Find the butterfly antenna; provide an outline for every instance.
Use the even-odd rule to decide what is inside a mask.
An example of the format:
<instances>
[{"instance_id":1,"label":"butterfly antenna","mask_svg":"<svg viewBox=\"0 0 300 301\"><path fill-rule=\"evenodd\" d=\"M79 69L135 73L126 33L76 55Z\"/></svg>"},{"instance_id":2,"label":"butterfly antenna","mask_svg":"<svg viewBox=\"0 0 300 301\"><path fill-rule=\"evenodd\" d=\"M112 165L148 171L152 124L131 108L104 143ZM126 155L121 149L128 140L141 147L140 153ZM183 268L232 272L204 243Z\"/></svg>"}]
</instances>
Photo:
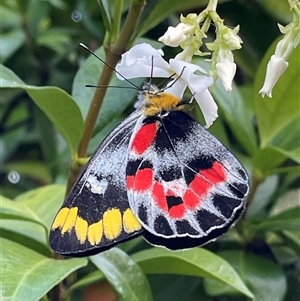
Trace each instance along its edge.
<instances>
[{"instance_id":1,"label":"butterfly antenna","mask_svg":"<svg viewBox=\"0 0 300 301\"><path fill-rule=\"evenodd\" d=\"M184 69L187 67L183 67L182 70L178 76L169 86L165 87L165 89L163 90L165 90L172 87L181 77L184 71Z\"/></svg>"},{"instance_id":2,"label":"butterfly antenna","mask_svg":"<svg viewBox=\"0 0 300 301\"><path fill-rule=\"evenodd\" d=\"M128 89L132 89L137 90L137 88L133 87L116 86L112 85L92 85L88 84L86 85L85 86L85 87L94 88L113 88Z\"/></svg>"},{"instance_id":3,"label":"butterfly antenna","mask_svg":"<svg viewBox=\"0 0 300 301\"><path fill-rule=\"evenodd\" d=\"M99 60L105 65L111 69L116 73L119 75L126 81L136 88L137 90L141 90L140 87L139 87L125 77L113 67L107 63L97 55L90 49L84 44L83 43L79 43L79 46L83 48L89 52L95 57Z\"/></svg>"},{"instance_id":4,"label":"butterfly antenna","mask_svg":"<svg viewBox=\"0 0 300 301\"><path fill-rule=\"evenodd\" d=\"M175 74L176 76L176 73L174 73L167 78L161 81L157 86L157 87L161 89L160 90L159 92L165 91L164 90L168 83L170 79L172 79Z\"/></svg>"}]
</instances>

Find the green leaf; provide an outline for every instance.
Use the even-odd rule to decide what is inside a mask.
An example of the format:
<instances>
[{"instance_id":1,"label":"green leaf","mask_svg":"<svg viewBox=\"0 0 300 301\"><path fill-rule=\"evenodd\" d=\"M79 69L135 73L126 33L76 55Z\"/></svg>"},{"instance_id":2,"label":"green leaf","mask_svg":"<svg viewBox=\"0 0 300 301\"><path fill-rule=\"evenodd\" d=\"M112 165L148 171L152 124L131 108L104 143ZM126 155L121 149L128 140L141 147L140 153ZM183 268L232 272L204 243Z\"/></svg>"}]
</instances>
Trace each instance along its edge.
<instances>
[{"instance_id":1,"label":"green leaf","mask_svg":"<svg viewBox=\"0 0 300 301\"><path fill-rule=\"evenodd\" d=\"M252 100L249 96L249 93L253 90L249 87L240 90L239 86L233 85L233 90L230 92L226 92L220 80L217 80L214 85L212 92L217 102L219 110L219 115L223 117L233 133L235 138L240 144L248 154L252 155L257 149L257 144L256 142L257 138L254 129L253 122L253 118L254 114L252 104ZM196 59L192 61L199 65L205 69L205 70L209 70L210 66L206 61L200 59Z\"/></svg>"},{"instance_id":2,"label":"green leaf","mask_svg":"<svg viewBox=\"0 0 300 301\"><path fill-rule=\"evenodd\" d=\"M271 202L271 198L277 189L278 188L279 178L276 174L271 176L267 177L264 182L261 183L256 190L254 197L250 204L248 204L247 209L244 215L248 218L258 218L262 217L262 218L266 217L267 213L266 209L270 203Z\"/></svg>"},{"instance_id":3,"label":"green leaf","mask_svg":"<svg viewBox=\"0 0 300 301\"><path fill-rule=\"evenodd\" d=\"M41 225L44 226L42 222L38 219L33 211L24 204L19 204L16 202L6 198L4 196L0 196L1 201L0 212L0 218L3 219L9 219L14 220L14 219L33 222Z\"/></svg>"},{"instance_id":4,"label":"green leaf","mask_svg":"<svg viewBox=\"0 0 300 301\"><path fill-rule=\"evenodd\" d=\"M124 252L117 248L114 248L102 253L94 256L90 257L91 261L101 270L107 279L114 288L120 297L120 301L138 301L142 300L145 301L152 300L151 290L146 277L140 267Z\"/></svg>"},{"instance_id":5,"label":"green leaf","mask_svg":"<svg viewBox=\"0 0 300 301\"><path fill-rule=\"evenodd\" d=\"M195 291L201 284L201 279L198 277L194 277L188 276L190 277L179 275L165 275L148 275L148 277L153 293L155 301L171 301L194 300L198 300L191 297ZM201 301L208 300L204 298L205 293L197 296L201 296Z\"/></svg>"},{"instance_id":6,"label":"green leaf","mask_svg":"<svg viewBox=\"0 0 300 301\"><path fill-rule=\"evenodd\" d=\"M42 46L47 47L52 50L58 53L59 54L65 54L66 50L68 47L72 42L70 35L65 32L65 30L61 29L51 29L51 28L47 30L40 33L37 38L36 42L38 46Z\"/></svg>"},{"instance_id":7,"label":"green leaf","mask_svg":"<svg viewBox=\"0 0 300 301\"><path fill-rule=\"evenodd\" d=\"M257 140L254 129L252 120L253 118L253 112L250 106L246 104L245 99L243 99L241 93L240 95L239 88L234 84L231 92L226 92L220 80L214 84L213 95L215 96L219 106L221 115L222 115L228 124L235 137L240 143L249 155L253 155L253 154L257 148L256 141Z\"/></svg>"},{"instance_id":8,"label":"green leaf","mask_svg":"<svg viewBox=\"0 0 300 301\"><path fill-rule=\"evenodd\" d=\"M175 252L163 249L153 248L153 249L142 251L133 255L132 257L142 268L146 274L171 274L188 275L209 278L215 279L227 284L236 290L253 299L253 295L245 285L236 272L224 259L204 249L199 248L195 248L191 250Z\"/></svg>"},{"instance_id":9,"label":"green leaf","mask_svg":"<svg viewBox=\"0 0 300 301\"><path fill-rule=\"evenodd\" d=\"M300 115L299 104L299 93L300 71L299 65L300 47L295 48L289 58L289 66L276 84L272 93L273 97L270 99L261 97L257 92L262 88L267 63L274 51L275 46L278 41L277 39L268 50L263 59L256 75L255 82L254 106L257 118L258 126L261 142L261 146L264 147L269 144L272 139L282 131L288 124L294 120L299 119Z\"/></svg>"},{"instance_id":10,"label":"green leaf","mask_svg":"<svg viewBox=\"0 0 300 301\"><path fill-rule=\"evenodd\" d=\"M255 297L254 301L282 301L287 288L287 285L284 273L279 266L264 258L259 256L241 251L226 251L218 253L218 254L228 261L236 270L245 282L251 287ZM222 283L209 279L205 279L205 287L208 294L214 296L234 293L227 285L227 287Z\"/></svg>"},{"instance_id":11,"label":"green leaf","mask_svg":"<svg viewBox=\"0 0 300 301\"><path fill-rule=\"evenodd\" d=\"M18 196L16 202L16 206L23 206L29 209L34 215L36 220L40 221L47 229L49 229L58 210L62 204L65 194L65 185L54 184L28 191Z\"/></svg>"},{"instance_id":12,"label":"green leaf","mask_svg":"<svg viewBox=\"0 0 300 301\"><path fill-rule=\"evenodd\" d=\"M273 216L277 214L281 213L289 209L299 206L300 194L300 188L296 189L293 189L289 190L280 196L273 205L273 206L270 211L270 215Z\"/></svg>"},{"instance_id":13,"label":"green leaf","mask_svg":"<svg viewBox=\"0 0 300 301\"><path fill-rule=\"evenodd\" d=\"M262 231L260 230L269 231L280 231L287 230L296 231L300 231L300 219L299 221L300 213L300 206L298 206L285 211L279 214L270 217L264 221L257 225L252 225L251 227L255 230L257 230Z\"/></svg>"},{"instance_id":14,"label":"green leaf","mask_svg":"<svg viewBox=\"0 0 300 301\"><path fill-rule=\"evenodd\" d=\"M76 156L77 148L83 132L84 124L80 111L72 97L64 91L56 87L39 87L27 85L9 69L2 65L0 65L0 87L5 88L17 88L24 89L34 101L39 108L44 112L64 138L70 149L72 156Z\"/></svg>"},{"instance_id":15,"label":"green leaf","mask_svg":"<svg viewBox=\"0 0 300 301\"><path fill-rule=\"evenodd\" d=\"M253 160L253 165L262 172L266 173L270 170L275 168L282 164L287 158L286 154L282 152L283 151L270 146L266 147L258 150L254 155Z\"/></svg>"},{"instance_id":16,"label":"green leaf","mask_svg":"<svg viewBox=\"0 0 300 301\"><path fill-rule=\"evenodd\" d=\"M105 28L107 32L110 32L111 28L111 18L109 9L109 5L107 0L97 0L98 3L100 8L101 15Z\"/></svg>"},{"instance_id":17,"label":"green leaf","mask_svg":"<svg viewBox=\"0 0 300 301\"><path fill-rule=\"evenodd\" d=\"M5 238L20 244L28 248L47 256L51 256L51 252L48 245L48 235L47 235L44 227L35 223L22 220L12 219L1 219L0 234L1 237Z\"/></svg>"},{"instance_id":18,"label":"green leaf","mask_svg":"<svg viewBox=\"0 0 300 301\"><path fill-rule=\"evenodd\" d=\"M82 258L80 259L56 260L44 256L7 239L0 238L1 252L1 269L0 273L1 285L1 294L4 301L37 301L49 291L53 287L61 281L72 272L87 264L87 260Z\"/></svg>"},{"instance_id":19,"label":"green leaf","mask_svg":"<svg viewBox=\"0 0 300 301\"><path fill-rule=\"evenodd\" d=\"M22 46L25 41L25 33L20 29L16 29L6 33L1 33L0 44L1 42L0 53L0 62L2 63L6 61L9 58ZM3 15L3 11L2 14L0 15Z\"/></svg>"}]
</instances>

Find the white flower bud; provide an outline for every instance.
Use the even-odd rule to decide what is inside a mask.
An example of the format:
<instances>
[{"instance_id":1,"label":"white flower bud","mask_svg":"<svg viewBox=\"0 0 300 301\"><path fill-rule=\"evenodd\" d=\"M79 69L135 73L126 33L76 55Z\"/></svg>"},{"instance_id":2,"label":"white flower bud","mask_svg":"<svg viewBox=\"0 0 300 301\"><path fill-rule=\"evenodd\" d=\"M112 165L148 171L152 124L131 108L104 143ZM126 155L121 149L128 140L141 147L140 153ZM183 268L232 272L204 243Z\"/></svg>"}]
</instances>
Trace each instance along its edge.
<instances>
[{"instance_id":1,"label":"white flower bud","mask_svg":"<svg viewBox=\"0 0 300 301\"><path fill-rule=\"evenodd\" d=\"M227 91L231 91L232 89L232 82L235 75L236 69L236 65L234 62L233 56L232 52L228 49L222 49L218 51L216 67L217 75L221 80L225 90Z\"/></svg>"},{"instance_id":2,"label":"white flower bud","mask_svg":"<svg viewBox=\"0 0 300 301\"><path fill-rule=\"evenodd\" d=\"M272 90L274 86L280 77L284 72L288 66L288 62L285 61L282 57L278 57L274 55L272 55L270 61L268 62L265 80L263 86L259 92L262 96L263 97L266 95L271 98L272 96Z\"/></svg>"},{"instance_id":3,"label":"white flower bud","mask_svg":"<svg viewBox=\"0 0 300 301\"><path fill-rule=\"evenodd\" d=\"M180 23L175 27L170 26L164 35L158 39L161 42L168 46L175 47L179 46L182 43L187 39L187 35L186 34L190 31L192 27L188 25L181 23Z\"/></svg>"},{"instance_id":4,"label":"white flower bud","mask_svg":"<svg viewBox=\"0 0 300 301\"><path fill-rule=\"evenodd\" d=\"M218 76L221 80L225 90L227 91L231 91L232 89L232 82L235 75L236 69L236 64L232 62L227 59L226 59L216 64L217 74Z\"/></svg>"}]
</instances>

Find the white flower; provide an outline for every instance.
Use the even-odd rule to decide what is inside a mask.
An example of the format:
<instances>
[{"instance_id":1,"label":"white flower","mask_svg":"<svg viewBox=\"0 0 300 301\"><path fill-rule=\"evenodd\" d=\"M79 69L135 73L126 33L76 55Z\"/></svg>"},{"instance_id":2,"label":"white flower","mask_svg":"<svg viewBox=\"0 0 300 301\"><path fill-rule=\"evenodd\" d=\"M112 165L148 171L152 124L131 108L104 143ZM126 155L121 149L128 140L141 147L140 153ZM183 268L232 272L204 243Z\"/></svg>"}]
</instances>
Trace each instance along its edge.
<instances>
[{"instance_id":1,"label":"white flower","mask_svg":"<svg viewBox=\"0 0 300 301\"><path fill-rule=\"evenodd\" d=\"M278 57L274 55L272 55L270 61L268 62L265 80L262 88L259 92L262 96L263 97L266 95L271 98L272 96L272 90L274 86L280 77L284 72L288 66L288 62L285 61L282 57Z\"/></svg>"},{"instance_id":2,"label":"white flower","mask_svg":"<svg viewBox=\"0 0 300 301\"><path fill-rule=\"evenodd\" d=\"M207 127L209 127L217 117L217 106L207 88L212 85L213 79L207 76L195 74L196 70L206 74L206 71L199 66L176 59L170 59L169 63L162 59L163 51L154 49L151 45L144 43L135 46L123 55L120 63L116 66L116 70L126 78L151 77L149 76L168 78L172 76L174 78L168 85L166 91L176 96L181 99L186 88L188 87L199 105L203 113ZM124 79L117 74L117 77L122 80Z\"/></svg>"},{"instance_id":3,"label":"white flower","mask_svg":"<svg viewBox=\"0 0 300 301\"><path fill-rule=\"evenodd\" d=\"M181 23L180 23L175 27L169 26L165 34L157 40L168 46L175 47L179 46L180 44L186 40L187 36L186 34L191 30L191 26Z\"/></svg>"},{"instance_id":4,"label":"white flower","mask_svg":"<svg viewBox=\"0 0 300 301\"><path fill-rule=\"evenodd\" d=\"M225 90L227 91L231 91L232 89L232 82L235 75L236 69L236 65L234 61L232 53L229 49L227 50L222 50L222 49L218 51L216 67L217 71L217 75L221 80Z\"/></svg>"},{"instance_id":5,"label":"white flower","mask_svg":"<svg viewBox=\"0 0 300 301\"><path fill-rule=\"evenodd\" d=\"M232 82L235 75L236 69L236 64L232 62L227 59L226 59L216 64L218 78L219 77L221 80L225 90L227 91L231 91L232 89Z\"/></svg>"},{"instance_id":6,"label":"white flower","mask_svg":"<svg viewBox=\"0 0 300 301\"><path fill-rule=\"evenodd\" d=\"M268 63L267 68L266 75L263 87L259 92L263 97L266 95L271 98L272 96L272 90L280 77L285 71L289 65L287 60L294 48L296 48L300 41L300 23L299 14L295 14L295 20L286 26L284 27L278 24L280 30L282 34L284 34L283 38L280 40L276 46L275 53L271 57ZM291 7L292 10L299 11L299 3L295 1Z\"/></svg>"}]
</instances>

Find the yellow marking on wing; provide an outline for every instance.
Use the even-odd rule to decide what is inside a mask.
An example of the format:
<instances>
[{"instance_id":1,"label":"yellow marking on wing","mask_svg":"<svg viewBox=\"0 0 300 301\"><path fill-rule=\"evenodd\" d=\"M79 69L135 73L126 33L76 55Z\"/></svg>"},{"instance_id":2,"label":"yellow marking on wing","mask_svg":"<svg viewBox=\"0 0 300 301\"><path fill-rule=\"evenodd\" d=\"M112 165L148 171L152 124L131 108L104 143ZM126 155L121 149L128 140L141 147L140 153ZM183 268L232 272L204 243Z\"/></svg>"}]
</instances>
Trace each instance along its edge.
<instances>
[{"instance_id":1,"label":"yellow marking on wing","mask_svg":"<svg viewBox=\"0 0 300 301\"><path fill-rule=\"evenodd\" d=\"M75 231L77 238L80 242L82 244L86 241L88 230L88 225L87 221L82 218L78 216L77 217L75 225Z\"/></svg>"},{"instance_id":2,"label":"yellow marking on wing","mask_svg":"<svg viewBox=\"0 0 300 301\"><path fill-rule=\"evenodd\" d=\"M123 227L126 233L132 233L132 232L140 230L142 226L141 225L136 217L133 213L131 209L129 208L124 212L123 217Z\"/></svg>"},{"instance_id":3,"label":"yellow marking on wing","mask_svg":"<svg viewBox=\"0 0 300 301\"><path fill-rule=\"evenodd\" d=\"M64 223L62 225L61 233L63 234L68 231L69 231L74 227L78 213L78 208L76 207L72 207L74 208L70 208L69 211L66 215Z\"/></svg>"},{"instance_id":4,"label":"yellow marking on wing","mask_svg":"<svg viewBox=\"0 0 300 301\"><path fill-rule=\"evenodd\" d=\"M88 240L90 244L94 246L95 245L99 244L102 238L103 234L103 224L102 220L101 220L97 222L90 225L89 224L88 231Z\"/></svg>"},{"instance_id":5,"label":"yellow marking on wing","mask_svg":"<svg viewBox=\"0 0 300 301\"><path fill-rule=\"evenodd\" d=\"M70 209L66 207L63 208L62 207L56 216L51 228L54 229L59 228L63 226L65 222Z\"/></svg>"},{"instance_id":6,"label":"yellow marking on wing","mask_svg":"<svg viewBox=\"0 0 300 301\"><path fill-rule=\"evenodd\" d=\"M103 224L104 234L107 239L112 240L118 237L120 234L122 230L122 219L121 212L118 208L113 208L106 211L103 216Z\"/></svg>"},{"instance_id":7,"label":"yellow marking on wing","mask_svg":"<svg viewBox=\"0 0 300 301\"><path fill-rule=\"evenodd\" d=\"M146 97L147 101L145 105L145 109L144 114L147 116L152 116L157 114L161 112L162 111L166 111L181 110L185 107L181 106L178 106L179 102L179 98L169 93L163 92L162 93L152 94L146 94L145 98Z\"/></svg>"}]
</instances>

